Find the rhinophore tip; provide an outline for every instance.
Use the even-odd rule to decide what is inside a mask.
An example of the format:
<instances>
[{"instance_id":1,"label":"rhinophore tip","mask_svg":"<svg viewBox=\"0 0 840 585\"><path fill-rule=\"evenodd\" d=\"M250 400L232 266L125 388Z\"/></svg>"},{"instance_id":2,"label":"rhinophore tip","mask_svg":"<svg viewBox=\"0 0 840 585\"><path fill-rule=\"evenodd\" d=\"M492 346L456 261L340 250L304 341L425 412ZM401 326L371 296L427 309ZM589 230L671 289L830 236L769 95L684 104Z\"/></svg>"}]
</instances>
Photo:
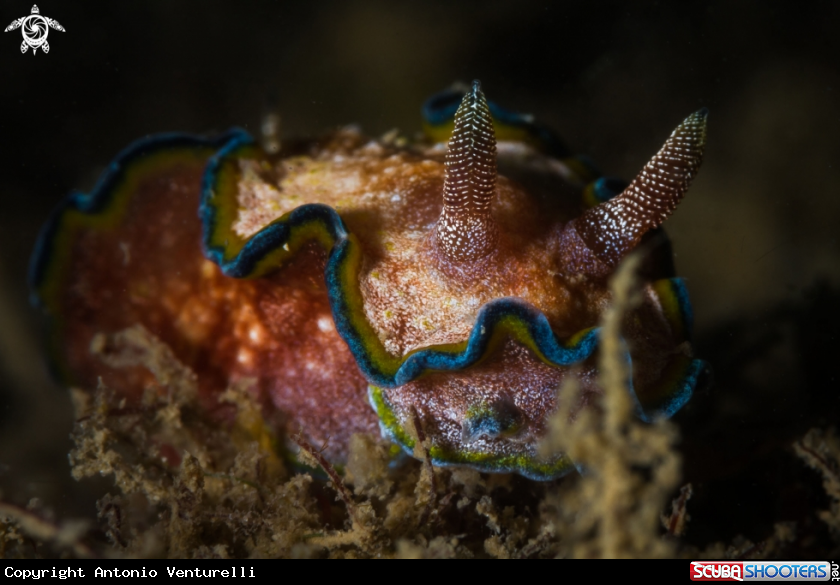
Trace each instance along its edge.
<instances>
[{"instance_id":1,"label":"rhinophore tip","mask_svg":"<svg viewBox=\"0 0 840 585\"><path fill-rule=\"evenodd\" d=\"M473 261L489 255L496 247L498 239L498 230L489 210L496 188L496 139L491 116L486 99L478 81L474 81L471 90L465 95L455 116L453 133L449 143L445 163L445 177L443 195L443 208L436 227L436 243L440 251L448 258L455 261Z\"/></svg>"},{"instance_id":2,"label":"rhinophore tip","mask_svg":"<svg viewBox=\"0 0 840 585\"><path fill-rule=\"evenodd\" d=\"M676 128L660 150L645 166L640 173L622 193L609 201L588 210L575 221L575 228L587 246L602 262L613 267L625 256L636 247L644 234L651 229L659 226L674 210L687 191L702 162L705 145L708 109L704 108L688 117Z\"/></svg>"}]
</instances>

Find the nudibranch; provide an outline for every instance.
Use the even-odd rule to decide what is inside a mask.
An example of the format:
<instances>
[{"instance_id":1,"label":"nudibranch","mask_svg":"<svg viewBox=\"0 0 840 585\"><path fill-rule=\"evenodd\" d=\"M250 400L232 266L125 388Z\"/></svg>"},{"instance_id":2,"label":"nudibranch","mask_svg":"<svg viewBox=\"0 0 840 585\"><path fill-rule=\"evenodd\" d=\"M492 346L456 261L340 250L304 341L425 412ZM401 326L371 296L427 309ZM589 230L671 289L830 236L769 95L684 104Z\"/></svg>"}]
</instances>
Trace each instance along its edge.
<instances>
[{"instance_id":1,"label":"nudibranch","mask_svg":"<svg viewBox=\"0 0 840 585\"><path fill-rule=\"evenodd\" d=\"M537 480L558 477L574 467L563 454L542 458L536 449L550 415L560 408L582 408L600 393L597 376L598 322L611 300L607 280L623 257L638 248L643 254L643 302L626 317L624 331L632 368L631 391L642 419L671 415L688 401L706 365L691 356L691 310L684 281L674 276L670 247L659 227L683 197L703 158L707 111L692 114L681 123L630 184L601 176L585 158L573 157L554 134L531 119L488 102L476 81L469 89L442 93L425 104L426 140L369 139L350 127L317 139L283 143L278 152L267 153L245 131L235 130L211 139L170 133L137 141L114 160L90 194L70 194L45 225L33 257L30 279L36 301L49 317L52 358L67 383L93 388L99 378L130 403L152 385L149 372L139 367L115 370L90 351L93 341L140 323L197 375L201 406L225 419L218 396L232 384L246 384L264 407L340 464L353 433L381 433L411 455L420 426L428 440L428 454L436 465L466 465L488 472L515 472ZM579 405L558 405L557 390L567 376L576 376L581 392Z\"/></svg>"}]
</instances>

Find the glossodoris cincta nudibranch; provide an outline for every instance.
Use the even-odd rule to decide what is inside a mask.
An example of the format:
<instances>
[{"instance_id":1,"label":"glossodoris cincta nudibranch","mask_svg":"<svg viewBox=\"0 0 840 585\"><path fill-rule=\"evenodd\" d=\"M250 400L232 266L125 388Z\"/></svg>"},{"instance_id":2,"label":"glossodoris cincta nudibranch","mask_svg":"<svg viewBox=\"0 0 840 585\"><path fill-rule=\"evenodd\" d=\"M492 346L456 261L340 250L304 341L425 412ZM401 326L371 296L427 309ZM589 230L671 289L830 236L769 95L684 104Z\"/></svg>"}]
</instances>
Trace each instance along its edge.
<instances>
[{"instance_id":1,"label":"glossodoris cincta nudibranch","mask_svg":"<svg viewBox=\"0 0 840 585\"><path fill-rule=\"evenodd\" d=\"M235 130L211 139L170 133L141 140L117 156L90 194L72 194L58 208L42 231L29 276L36 301L49 317L52 359L67 383L93 389L99 379L129 403L140 400L152 374L142 368L114 369L91 351L92 340L140 324L164 343L196 375L201 405L213 413L225 388L245 382L260 404L315 445L327 444L323 455L341 464L353 433L381 433L412 454L418 423L429 442L429 455L436 465L468 465L483 471L514 472L536 479L556 478L574 467L566 456L540 457L537 446L557 405L557 389L570 374L578 378L582 405L599 394L596 360L599 318L611 301L607 280L622 259L642 244L643 301L626 317L624 329L632 371L631 391L642 419L673 415L690 397L706 364L690 355L691 310L684 282L674 276L670 248L659 227L683 197L702 160L706 129L706 110L688 116L630 184L602 177L584 158L572 157L550 130L487 101L476 81L469 90L450 90L431 99L424 108L426 140L367 139L354 129L338 130L319 139L284 143L279 152L268 154L245 131Z\"/></svg>"}]
</instances>

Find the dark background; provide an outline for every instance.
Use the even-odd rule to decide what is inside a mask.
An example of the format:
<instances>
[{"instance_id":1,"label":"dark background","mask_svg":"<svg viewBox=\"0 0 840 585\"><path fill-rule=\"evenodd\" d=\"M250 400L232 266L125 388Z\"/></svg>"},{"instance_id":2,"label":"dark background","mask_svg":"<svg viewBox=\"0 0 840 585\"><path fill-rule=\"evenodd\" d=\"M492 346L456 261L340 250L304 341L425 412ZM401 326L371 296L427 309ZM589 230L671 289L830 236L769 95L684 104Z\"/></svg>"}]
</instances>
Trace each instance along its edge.
<instances>
[{"instance_id":1,"label":"dark background","mask_svg":"<svg viewBox=\"0 0 840 585\"><path fill-rule=\"evenodd\" d=\"M795 459L789 444L811 426L836 424L840 408L837 373L840 326L840 171L839 53L840 2L717 1L708 3L556 2L345 2L114 2L98 4L45 0L38 8L67 29L49 32L50 54L20 54L21 31L0 34L0 488L5 499L22 504L35 495L63 516L93 516L98 484L70 481L67 455L72 418L68 395L46 378L38 345L39 319L27 304L26 266L39 228L54 205L73 188L88 190L109 160L132 140L161 131L212 132L238 125L257 133L261 116L274 104L282 115L284 136L315 134L352 122L374 136L396 127L409 134L420 129L419 109L425 98L456 80L480 79L490 99L529 113L558 130L574 150L590 155L608 174L630 179L685 116L703 106L711 108L706 161L687 198L666 226L674 241L678 271L687 278L695 306L697 354L713 363L717 381L675 418L683 429L686 479L695 485L689 541L701 544L742 533L755 540L767 537L775 520L798 520L803 531L823 536L813 510L827 507L818 476ZM0 27L30 13L32 0L2 1Z\"/></svg>"}]
</instances>

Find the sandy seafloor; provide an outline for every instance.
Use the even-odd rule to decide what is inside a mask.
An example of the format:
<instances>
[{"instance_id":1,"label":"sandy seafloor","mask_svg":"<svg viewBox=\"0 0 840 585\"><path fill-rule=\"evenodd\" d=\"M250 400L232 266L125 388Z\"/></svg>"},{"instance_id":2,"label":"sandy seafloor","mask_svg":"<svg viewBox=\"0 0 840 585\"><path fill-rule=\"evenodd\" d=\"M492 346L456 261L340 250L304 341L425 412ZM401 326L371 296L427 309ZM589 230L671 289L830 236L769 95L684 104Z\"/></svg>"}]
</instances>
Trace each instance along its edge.
<instances>
[{"instance_id":1,"label":"sandy seafloor","mask_svg":"<svg viewBox=\"0 0 840 585\"><path fill-rule=\"evenodd\" d=\"M557 130L574 150L588 155L608 174L631 179L684 116L704 106L710 109L706 160L688 196L665 226L674 243L678 273L686 278L696 312L695 352L714 367L715 383L674 418L682 433L683 477L695 486L686 541L699 547L743 535L757 542L768 536L778 521L799 521L826 552L831 545L813 514L829 505L818 474L805 468L789 446L810 428L836 426L840 412L837 354L840 347L840 83L837 3L711 2L703 4L546 2L458 3L325 2L310 6L258 2L214 3L121 2L96 9L75 1L39 5L43 14L59 20L67 32L50 32L50 54L19 54L20 33L0 34L0 178L0 488L4 500L23 504L36 496L59 517L94 517L96 499L110 486L108 479L73 482L67 461L72 417L69 395L48 379L39 348L39 318L28 304L25 269L39 228L58 201L73 188L88 190L111 157L135 139L162 131L213 132L239 125L255 133L268 104L277 104L286 136L312 135L352 122L373 136L397 127L408 134L419 130L422 100L456 80L480 79L490 100L531 113ZM4 24L29 13L30 4L6 2L0 14ZM805 545L790 554L809 555Z\"/></svg>"}]
</instances>

